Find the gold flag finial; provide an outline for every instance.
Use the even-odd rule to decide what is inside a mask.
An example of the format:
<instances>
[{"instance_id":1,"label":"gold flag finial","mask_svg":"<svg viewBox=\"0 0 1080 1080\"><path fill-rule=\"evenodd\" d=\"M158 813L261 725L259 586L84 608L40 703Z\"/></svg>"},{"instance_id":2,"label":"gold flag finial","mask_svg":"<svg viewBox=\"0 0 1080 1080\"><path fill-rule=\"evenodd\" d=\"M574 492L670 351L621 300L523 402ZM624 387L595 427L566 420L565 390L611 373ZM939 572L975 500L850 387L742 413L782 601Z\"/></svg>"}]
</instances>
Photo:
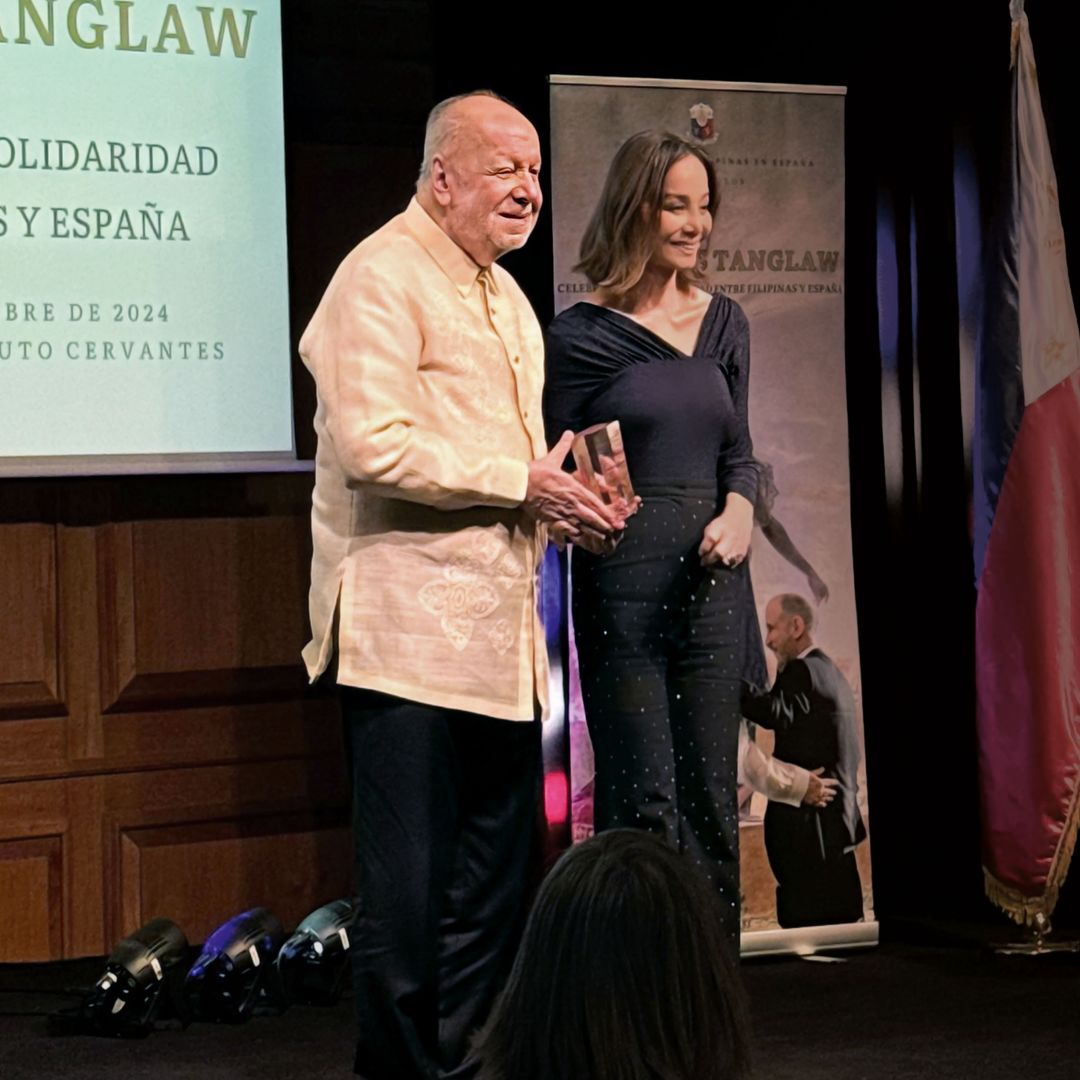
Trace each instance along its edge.
<instances>
[{"instance_id":1,"label":"gold flag finial","mask_svg":"<svg viewBox=\"0 0 1080 1080\"><path fill-rule=\"evenodd\" d=\"M1022 22L1027 20L1024 10L1024 0L1010 0L1009 7L1012 22L1010 43L1011 55L1010 67L1014 67L1017 59Z\"/></svg>"}]
</instances>

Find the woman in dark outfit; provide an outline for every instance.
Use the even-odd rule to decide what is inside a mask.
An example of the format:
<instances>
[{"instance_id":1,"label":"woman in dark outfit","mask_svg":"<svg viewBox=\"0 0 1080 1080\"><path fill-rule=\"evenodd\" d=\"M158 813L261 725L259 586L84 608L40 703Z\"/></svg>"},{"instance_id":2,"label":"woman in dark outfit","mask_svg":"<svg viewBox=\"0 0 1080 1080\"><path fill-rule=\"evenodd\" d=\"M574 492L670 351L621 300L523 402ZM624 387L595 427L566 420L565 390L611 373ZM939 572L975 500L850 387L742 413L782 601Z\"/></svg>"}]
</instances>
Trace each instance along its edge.
<instances>
[{"instance_id":1,"label":"woman in dark outfit","mask_svg":"<svg viewBox=\"0 0 1080 1080\"><path fill-rule=\"evenodd\" d=\"M719 195L712 163L698 147L670 133L650 131L632 136L617 152L581 246L579 269L595 284L594 302L577 304L558 316L549 328L545 404L549 435L619 419L632 483L644 502L613 553L591 553L578 546L572 559L573 613L584 702L596 763L595 828L636 827L659 833L705 871L723 896L727 935L737 941L739 928L737 769L740 677L765 670L746 560L758 482L747 421L749 349L748 323L737 303L699 288L698 253L710 233Z\"/></svg>"}]
</instances>

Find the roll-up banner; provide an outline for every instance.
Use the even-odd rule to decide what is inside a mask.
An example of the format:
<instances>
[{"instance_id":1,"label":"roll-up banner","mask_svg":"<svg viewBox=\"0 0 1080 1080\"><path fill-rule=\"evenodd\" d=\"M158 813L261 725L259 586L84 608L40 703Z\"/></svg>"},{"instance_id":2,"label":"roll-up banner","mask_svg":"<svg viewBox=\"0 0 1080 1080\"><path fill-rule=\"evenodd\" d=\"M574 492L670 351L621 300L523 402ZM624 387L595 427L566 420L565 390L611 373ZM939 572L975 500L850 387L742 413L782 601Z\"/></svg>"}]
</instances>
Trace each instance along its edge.
<instances>
[{"instance_id":1,"label":"roll-up banner","mask_svg":"<svg viewBox=\"0 0 1080 1080\"><path fill-rule=\"evenodd\" d=\"M787 593L803 597L810 607L812 639L834 684L831 694L854 702L859 764L853 776L823 760L827 775L842 772L839 794L869 827L863 747L863 716L851 544L844 345L844 89L835 87L599 78L551 76L551 158L556 312L587 300L592 286L574 269L582 236L617 148L632 134L647 129L669 129L701 146L716 165L721 199L708 245L699 258L710 288L738 302L749 320L751 348L749 421L760 478L751 553L751 570L759 624L764 637L768 601ZM743 954L871 945L878 939L871 892L869 843L860 829L851 842L829 852L827 840L803 840L808 871L822 868L822 856L854 854L863 894L862 919L826 925L801 925L798 911L778 920L776 862L794 857L777 839L780 816L794 809L781 805L768 827L769 799L746 784L739 787ZM579 840L592 833L592 756L571 643L570 727L573 836ZM815 723L820 696L816 687L790 723ZM748 727L757 749L773 752L775 732L753 724ZM776 658L767 650L769 680L777 679Z\"/></svg>"}]
</instances>

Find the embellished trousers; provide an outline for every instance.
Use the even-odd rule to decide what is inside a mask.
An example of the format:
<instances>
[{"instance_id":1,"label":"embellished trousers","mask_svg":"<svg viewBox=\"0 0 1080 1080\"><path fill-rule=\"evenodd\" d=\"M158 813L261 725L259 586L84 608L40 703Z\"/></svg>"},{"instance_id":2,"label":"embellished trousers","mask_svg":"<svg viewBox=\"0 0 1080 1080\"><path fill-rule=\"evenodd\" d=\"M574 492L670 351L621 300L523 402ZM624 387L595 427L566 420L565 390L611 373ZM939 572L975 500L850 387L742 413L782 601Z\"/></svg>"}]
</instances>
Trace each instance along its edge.
<instances>
[{"instance_id":1,"label":"embellished trousers","mask_svg":"<svg viewBox=\"0 0 1080 1080\"><path fill-rule=\"evenodd\" d=\"M750 627L757 633L747 565L702 567L697 551L706 524L718 513L716 488L667 485L638 488L644 502L613 554L597 557L575 548L571 568L574 630L586 716L595 758L594 814L596 830L630 826L658 833L686 855L709 877L723 898L728 938L738 942L740 916L737 775L740 678L745 669Z\"/></svg>"}]
</instances>

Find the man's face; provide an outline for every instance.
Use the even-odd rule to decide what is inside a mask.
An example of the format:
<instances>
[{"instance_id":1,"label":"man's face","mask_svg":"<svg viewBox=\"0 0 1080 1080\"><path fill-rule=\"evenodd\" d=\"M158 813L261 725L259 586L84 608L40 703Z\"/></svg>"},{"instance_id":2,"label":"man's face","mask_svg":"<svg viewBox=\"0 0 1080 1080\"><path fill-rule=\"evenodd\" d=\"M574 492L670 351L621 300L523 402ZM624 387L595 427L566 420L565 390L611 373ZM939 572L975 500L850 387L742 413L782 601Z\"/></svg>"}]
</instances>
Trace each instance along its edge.
<instances>
[{"instance_id":1,"label":"man's face","mask_svg":"<svg viewBox=\"0 0 1080 1080\"><path fill-rule=\"evenodd\" d=\"M448 196L444 221L446 231L480 266L487 266L506 252L524 246L534 226L543 200L538 181L541 162L538 134L522 114L510 106L493 98L474 98L460 104L464 119L442 158Z\"/></svg>"},{"instance_id":2,"label":"man's face","mask_svg":"<svg viewBox=\"0 0 1080 1080\"><path fill-rule=\"evenodd\" d=\"M796 643L801 634L801 619L784 612L778 600L771 600L767 606L765 615L766 623L766 645L776 656L781 668L790 660L796 657L800 651Z\"/></svg>"}]
</instances>

